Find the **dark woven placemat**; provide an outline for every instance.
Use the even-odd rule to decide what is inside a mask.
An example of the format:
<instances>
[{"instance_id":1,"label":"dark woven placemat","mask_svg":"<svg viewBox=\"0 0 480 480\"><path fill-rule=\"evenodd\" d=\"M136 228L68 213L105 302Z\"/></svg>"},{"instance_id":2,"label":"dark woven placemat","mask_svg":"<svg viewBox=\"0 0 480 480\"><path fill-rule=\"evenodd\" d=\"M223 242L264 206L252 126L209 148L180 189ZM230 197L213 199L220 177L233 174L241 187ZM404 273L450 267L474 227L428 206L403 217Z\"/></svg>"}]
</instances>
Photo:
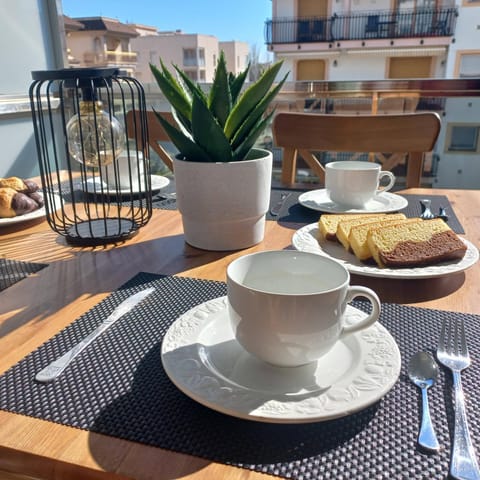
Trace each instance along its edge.
<instances>
[{"instance_id":1,"label":"dark woven placemat","mask_svg":"<svg viewBox=\"0 0 480 480\"><path fill-rule=\"evenodd\" d=\"M279 189L273 189L271 196L271 203L279 202L281 195L287 192L291 192L283 205L279 214L276 218L279 222L284 223L308 224L316 222L320 217L321 213L305 207L298 203L298 197L304 191L291 191ZM421 208L420 199L431 199L431 209L434 214L438 214L440 207L444 207L449 218L447 223L454 232L461 234L465 233L463 227L458 219L450 202L446 195L423 195L401 194L408 202L408 206L399 211L410 218L419 217L421 213Z\"/></svg>"},{"instance_id":2,"label":"dark woven placemat","mask_svg":"<svg viewBox=\"0 0 480 480\"><path fill-rule=\"evenodd\" d=\"M0 258L0 291L5 289L25 278L29 275L37 272L47 266L47 264L36 263L5 259L6 258Z\"/></svg>"},{"instance_id":3,"label":"dark woven placemat","mask_svg":"<svg viewBox=\"0 0 480 480\"><path fill-rule=\"evenodd\" d=\"M288 478L301 479L400 479L438 479L446 477L453 424L451 389L451 376L441 369L438 385L429 390L432 417L442 449L438 455L425 455L416 448L419 419L419 393L406 376L407 359L418 350L432 350L436 344L442 318L449 316L464 318L473 365L462 374L471 432L476 446L480 449L480 391L475 384L480 374L480 338L476 333L480 317L390 304L383 305L381 321L397 341L402 355L402 371L397 384L380 402L358 413L337 420L320 423L293 425L264 424L230 417L201 406L176 389L163 370L160 357L160 345L165 332L178 316L199 303L225 294L225 284L221 282L140 273L123 286L0 377L0 408L6 410L84 429ZM55 383L44 385L33 381L36 373L83 338L125 298L136 291L153 285L157 291L86 349ZM95 457L95 445L90 451Z\"/></svg>"},{"instance_id":4,"label":"dark woven placemat","mask_svg":"<svg viewBox=\"0 0 480 480\"><path fill-rule=\"evenodd\" d=\"M321 213L298 204L298 197L306 190L302 189L288 189L276 187L271 189L270 204L269 209L266 214L266 220L278 221L286 225L291 224L306 225L318 221ZM444 207L449 218L448 223L452 230L460 234L465 233L447 197L443 195L428 195L424 196L408 194L402 194L408 201L408 206L400 211L408 217L418 217L421 213L420 199L430 199L432 212L437 214L440 207ZM177 210L176 200L170 196L175 192L175 178L170 178L170 183L159 191L153 193L152 200L152 208L168 210ZM95 197L83 192L81 183L76 182L74 186L77 202ZM69 184L65 182L62 185L64 197L68 202L71 198L69 191ZM125 195L125 206L132 206L132 199ZM139 199L133 199L133 206L139 206ZM287 196L283 201L282 196Z\"/></svg>"}]
</instances>

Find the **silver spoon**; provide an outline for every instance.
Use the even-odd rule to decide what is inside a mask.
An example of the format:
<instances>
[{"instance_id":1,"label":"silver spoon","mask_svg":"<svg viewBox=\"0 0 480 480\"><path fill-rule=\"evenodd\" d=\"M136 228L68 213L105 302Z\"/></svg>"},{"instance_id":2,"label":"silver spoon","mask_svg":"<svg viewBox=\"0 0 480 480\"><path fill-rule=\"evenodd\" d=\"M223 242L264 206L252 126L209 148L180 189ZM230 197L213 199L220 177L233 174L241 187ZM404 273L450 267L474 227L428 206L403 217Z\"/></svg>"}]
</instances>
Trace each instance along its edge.
<instances>
[{"instance_id":1,"label":"silver spoon","mask_svg":"<svg viewBox=\"0 0 480 480\"><path fill-rule=\"evenodd\" d=\"M421 426L418 438L419 445L430 451L438 451L440 447L433 427L430 415L428 402L427 389L435 383L438 375L438 367L433 357L427 352L419 352L411 357L408 368L408 374L411 381L421 389L422 395L422 413Z\"/></svg>"}]
</instances>

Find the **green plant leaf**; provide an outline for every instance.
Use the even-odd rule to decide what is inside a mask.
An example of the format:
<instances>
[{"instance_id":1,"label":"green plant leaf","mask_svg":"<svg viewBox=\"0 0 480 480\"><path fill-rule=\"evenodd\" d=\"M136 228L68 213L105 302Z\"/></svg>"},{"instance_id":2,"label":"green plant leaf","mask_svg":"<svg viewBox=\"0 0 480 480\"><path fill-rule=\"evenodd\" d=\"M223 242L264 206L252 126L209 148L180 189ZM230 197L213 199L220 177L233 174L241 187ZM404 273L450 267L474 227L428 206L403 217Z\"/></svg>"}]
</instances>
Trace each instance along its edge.
<instances>
[{"instance_id":1,"label":"green plant leaf","mask_svg":"<svg viewBox=\"0 0 480 480\"><path fill-rule=\"evenodd\" d=\"M250 62L246 69L237 76L230 73L229 77L229 81L230 89L232 100L232 104L235 104L242 89L250 67Z\"/></svg>"},{"instance_id":2,"label":"green plant leaf","mask_svg":"<svg viewBox=\"0 0 480 480\"><path fill-rule=\"evenodd\" d=\"M229 140L233 137L238 129L244 122L250 113L266 94L270 89L280 69L283 62L279 61L267 69L258 80L252 85L239 97L238 101L233 108L226 122L224 129L226 135Z\"/></svg>"},{"instance_id":3,"label":"green plant leaf","mask_svg":"<svg viewBox=\"0 0 480 480\"><path fill-rule=\"evenodd\" d=\"M172 115L180 131L186 136L192 139L193 141L193 138L191 130L191 122L184 118L178 111L173 108L171 108Z\"/></svg>"},{"instance_id":4,"label":"green plant leaf","mask_svg":"<svg viewBox=\"0 0 480 480\"><path fill-rule=\"evenodd\" d=\"M172 142L183 156L188 160L202 162L207 162L211 161L209 156L203 151L201 147L162 117L156 111L155 113L156 117L170 138Z\"/></svg>"},{"instance_id":5,"label":"green plant leaf","mask_svg":"<svg viewBox=\"0 0 480 480\"><path fill-rule=\"evenodd\" d=\"M288 75L287 73L284 78L258 103L254 109L248 116L244 123L239 128L230 142L234 151L236 150L239 145L243 142L250 131L261 118L264 114L271 102L281 89Z\"/></svg>"},{"instance_id":6,"label":"green plant leaf","mask_svg":"<svg viewBox=\"0 0 480 480\"><path fill-rule=\"evenodd\" d=\"M209 109L217 119L219 124L223 128L231 110L232 104L232 97L230 91L230 87L225 59L223 50L220 54L209 98Z\"/></svg>"},{"instance_id":7,"label":"green plant leaf","mask_svg":"<svg viewBox=\"0 0 480 480\"><path fill-rule=\"evenodd\" d=\"M180 112L183 117L189 121L191 118L191 102L185 93L182 87L168 71L161 61L162 68L162 72L154 65L150 63L150 67L153 74L160 89L174 109Z\"/></svg>"},{"instance_id":8,"label":"green plant leaf","mask_svg":"<svg viewBox=\"0 0 480 480\"><path fill-rule=\"evenodd\" d=\"M182 70L177 67L179 66L174 65L174 67L184 83L186 85L190 92L192 97L196 95L203 99L204 102L207 103L207 97L199 85L191 80Z\"/></svg>"},{"instance_id":9,"label":"green plant leaf","mask_svg":"<svg viewBox=\"0 0 480 480\"><path fill-rule=\"evenodd\" d=\"M259 137L271 120L273 116L275 109L271 112L252 129L246 138L233 153L232 157L232 161L239 161L244 160L252 148Z\"/></svg>"},{"instance_id":10,"label":"green plant leaf","mask_svg":"<svg viewBox=\"0 0 480 480\"><path fill-rule=\"evenodd\" d=\"M192 132L194 140L211 158L211 161L220 162L229 162L232 158L232 149L221 127L210 110L201 100L194 96L192 106Z\"/></svg>"}]
</instances>

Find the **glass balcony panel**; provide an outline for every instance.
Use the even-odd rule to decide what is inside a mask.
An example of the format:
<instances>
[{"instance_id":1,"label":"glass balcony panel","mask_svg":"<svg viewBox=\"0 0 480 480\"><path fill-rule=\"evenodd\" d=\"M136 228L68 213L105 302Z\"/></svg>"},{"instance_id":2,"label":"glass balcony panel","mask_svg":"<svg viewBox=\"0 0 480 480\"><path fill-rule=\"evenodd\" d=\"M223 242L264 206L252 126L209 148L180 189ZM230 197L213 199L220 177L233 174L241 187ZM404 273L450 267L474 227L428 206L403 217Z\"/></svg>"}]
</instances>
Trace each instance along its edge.
<instances>
[{"instance_id":1,"label":"glass balcony panel","mask_svg":"<svg viewBox=\"0 0 480 480\"><path fill-rule=\"evenodd\" d=\"M477 189L480 184L480 171L478 164L480 149L480 78L460 79L391 80L369 81L310 81L286 83L272 105L278 111L290 111L323 114L343 114L358 115L373 114L382 115L418 112L437 112L441 118L442 126L438 140L432 152L425 154L422 185L426 187ZM382 163L394 164L393 171L397 177L396 188L402 188L405 184L406 162L405 155L380 152L352 152L346 153L318 152L317 157L322 164L335 160L353 159L362 160L372 160ZM257 142L257 146L272 150L274 161L273 185L280 186L283 151L275 145L271 131L268 127ZM170 106L155 84L145 84L147 108L159 111L170 111ZM302 188L323 188L300 155L295 186ZM163 162L151 151L154 173L165 173ZM172 143L167 142L162 146L175 156L176 150ZM201 84L206 93L211 87L207 84Z\"/></svg>"}]
</instances>

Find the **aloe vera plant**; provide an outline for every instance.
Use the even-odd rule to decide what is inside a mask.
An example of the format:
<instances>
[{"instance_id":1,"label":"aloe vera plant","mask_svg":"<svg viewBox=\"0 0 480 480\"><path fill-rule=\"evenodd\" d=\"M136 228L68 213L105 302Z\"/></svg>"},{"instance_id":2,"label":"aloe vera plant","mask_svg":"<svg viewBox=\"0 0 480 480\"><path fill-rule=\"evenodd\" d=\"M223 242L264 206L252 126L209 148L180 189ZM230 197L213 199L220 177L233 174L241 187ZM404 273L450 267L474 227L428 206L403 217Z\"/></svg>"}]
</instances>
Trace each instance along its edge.
<instances>
[{"instance_id":1,"label":"aloe vera plant","mask_svg":"<svg viewBox=\"0 0 480 480\"><path fill-rule=\"evenodd\" d=\"M237 75L227 72L225 57L222 51L218 60L211 91L207 94L178 67L174 65L178 78L173 75L160 59L160 68L150 63L151 70L162 92L171 105L173 114L177 127L173 126L156 112L156 116L183 158L190 161L207 162L228 162L245 160L260 135L268 124L274 112L265 115L267 109L286 79L286 75L277 85L273 85L282 63L278 62L266 69L258 80L242 91L250 65L244 71Z\"/></svg>"}]
</instances>

